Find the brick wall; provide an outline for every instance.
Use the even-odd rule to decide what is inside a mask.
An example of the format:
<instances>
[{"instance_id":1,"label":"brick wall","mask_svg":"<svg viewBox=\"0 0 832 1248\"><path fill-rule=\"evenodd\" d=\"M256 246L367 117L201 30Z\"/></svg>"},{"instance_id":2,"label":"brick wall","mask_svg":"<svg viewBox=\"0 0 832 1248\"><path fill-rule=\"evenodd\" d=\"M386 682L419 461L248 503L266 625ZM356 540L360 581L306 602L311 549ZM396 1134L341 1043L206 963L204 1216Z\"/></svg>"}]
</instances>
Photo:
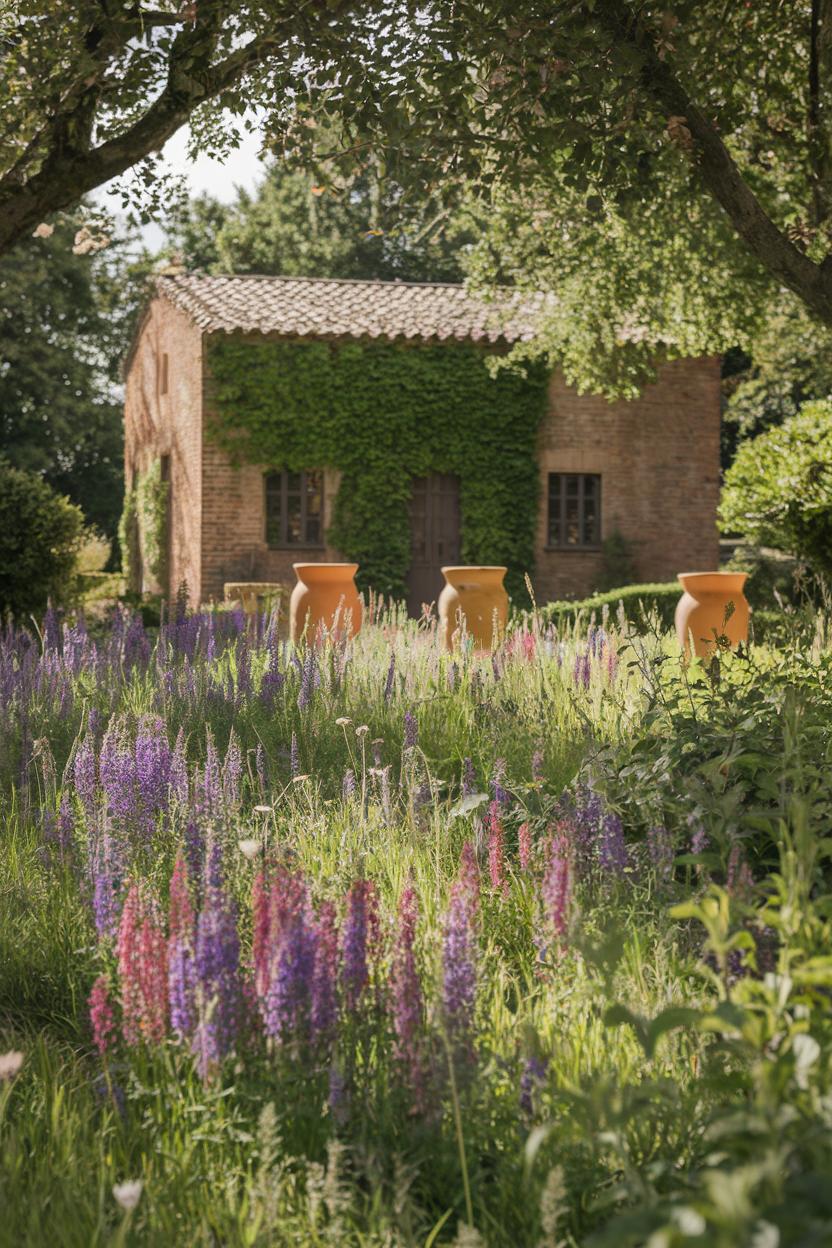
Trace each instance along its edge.
<instances>
[{"instance_id":1,"label":"brick wall","mask_svg":"<svg viewBox=\"0 0 832 1248\"><path fill-rule=\"evenodd\" d=\"M162 455L170 456L170 516L171 532L168 586L153 585L147 569L143 569L142 589L174 593L183 581L187 584L191 603L199 603L201 594L202 404L202 334L189 317L162 298L152 300L138 336L125 378L125 478L128 489L135 473L142 473ZM162 355L167 354L167 394L162 391Z\"/></svg>"},{"instance_id":2,"label":"brick wall","mask_svg":"<svg viewBox=\"0 0 832 1248\"><path fill-rule=\"evenodd\" d=\"M601 474L602 539L617 529L631 545L637 581L671 581L679 571L718 568L719 556L716 511L719 493L720 367L717 357L672 362L661 367L657 380L636 401L609 403L603 397L576 394L557 374L551 380L549 414L540 431L541 507L537 534L535 588L539 601L587 595L594 587L603 562L601 552L546 549L548 476L550 472Z\"/></svg>"}]
</instances>

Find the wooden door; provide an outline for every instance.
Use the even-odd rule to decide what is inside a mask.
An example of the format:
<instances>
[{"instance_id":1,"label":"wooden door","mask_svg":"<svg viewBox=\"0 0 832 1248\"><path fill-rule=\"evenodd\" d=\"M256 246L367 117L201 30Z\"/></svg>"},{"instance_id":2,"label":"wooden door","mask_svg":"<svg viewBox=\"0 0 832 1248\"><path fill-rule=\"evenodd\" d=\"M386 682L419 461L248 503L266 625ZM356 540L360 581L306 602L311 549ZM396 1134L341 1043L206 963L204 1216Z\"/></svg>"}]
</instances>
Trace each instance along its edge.
<instances>
[{"instance_id":1,"label":"wooden door","mask_svg":"<svg viewBox=\"0 0 832 1248\"><path fill-rule=\"evenodd\" d=\"M444 583L441 566L458 564L460 557L460 527L459 482L457 477L449 474L432 474L426 477L414 479L410 510L411 534L411 563L408 575L408 612L415 617L422 613L422 604L436 601Z\"/></svg>"}]
</instances>

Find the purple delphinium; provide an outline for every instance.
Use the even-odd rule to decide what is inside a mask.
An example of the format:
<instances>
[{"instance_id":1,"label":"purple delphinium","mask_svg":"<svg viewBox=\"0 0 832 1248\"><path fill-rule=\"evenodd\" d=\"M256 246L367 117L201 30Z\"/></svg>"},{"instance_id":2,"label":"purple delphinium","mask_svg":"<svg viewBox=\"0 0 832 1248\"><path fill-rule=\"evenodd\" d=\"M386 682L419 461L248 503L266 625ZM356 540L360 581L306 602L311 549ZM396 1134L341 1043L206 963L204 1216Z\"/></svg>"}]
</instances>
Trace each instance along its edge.
<instances>
[{"instance_id":1,"label":"purple delphinium","mask_svg":"<svg viewBox=\"0 0 832 1248\"><path fill-rule=\"evenodd\" d=\"M674 854L672 838L668 830L663 826L656 826L649 829L647 835L647 844L648 854L652 865L660 882L666 883L672 878L673 870Z\"/></svg>"},{"instance_id":2,"label":"purple delphinium","mask_svg":"<svg viewBox=\"0 0 832 1248\"><path fill-rule=\"evenodd\" d=\"M384 695L385 702L389 703L392 698L394 690L395 672L395 651L391 651L391 655L385 684Z\"/></svg>"},{"instance_id":3,"label":"purple delphinium","mask_svg":"<svg viewBox=\"0 0 832 1248\"><path fill-rule=\"evenodd\" d=\"M478 791L478 781L471 757L466 757L463 759L462 780L462 793L463 797L471 796Z\"/></svg>"},{"instance_id":4,"label":"purple delphinium","mask_svg":"<svg viewBox=\"0 0 832 1248\"><path fill-rule=\"evenodd\" d=\"M356 779L353 769L347 768L345 771L342 784L342 796L346 801L354 796L356 789Z\"/></svg>"},{"instance_id":5,"label":"purple delphinium","mask_svg":"<svg viewBox=\"0 0 832 1248\"><path fill-rule=\"evenodd\" d=\"M239 743L236 737L232 732L228 745L222 771L223 800L227 811L237 811L240 804L240 785L242 773L242 755Z\"/></svg>"},{"instance_id":6,"label":"purple delphinium","mask_svg":"<svg viewBox=\"0 0 832 1248\"><path fill-rule=\"evenodd\" d=\"M128 741L123 720L112 719L101 745L99 764L101 782L107 801L108 812L114 819L130 820L136 814L136 766L134 754Z\"/></svg>"},{"instance_id":7,"label":"purple delphinium","mask_svg":"<svg viewBox=\"0 0 832 1248\"><path fill-rule=\"evenodd\" d=\"M613 812L608 812L603 816L598 841L598 861L601 869L619 875L624 871L628 864L628 858L623 831L623 826L620 816Z\"/></svg>"},{"instance_id":8,"label":"purple delphinium","mask_svg":"<svg viewBox=\"0 0 832 1248\"><path fill-rule=\"evenodd\" d=\"M493 800L501 806L506 806L511 804L511 795L504 786L505 774L505 760L496 758L494 766L494 773L492 781L492 792Z\"/></svg>"},{"instance_id":9,"label":"purple delphinium","mask_svg":"<svg viewBox=\"0 0 832 1248\"><path fill-rule=\"evenodd\" d=\"M591 672L590 659L590 652L588 648L585 652L576 652L573 671L573 681L577 688L589 689Z\"/></svg>"},{"instance_id":10,"label":"purple delphinium","mask_svg":"<svg viewBox=\"0 0 832 1248\"><path fill-rule=\"evenodd\" d=\"M342 980L346 1007L355 1012L369 979L367 952L368 938L368 903L371 887L367 880L358 879L353 882L347 897L347 907L342 932L341 950L342 964Z\"/></svg>"},{"instance_id":11,"label":"purple delphinium","mask_svg":"<svg viewBox=\"0 0 832 1248\"><path fill-rule=\"evenodd\" d=\"M416 717L409 709L404 716L404 749L412 748L416 746L418 735L418 723Z\"/></svg>"},{"instance_id":12,"label":"purple delphinium","mask_svg":"<svg viewBox=\"0 0 832 1248\"><path fill-rule=\"evenodd\" d=\"M171 796L182 809L187 808L189 791L184 729L180 727L170 759L169 780Z\"/></svg>"},{"instance_id":13,"label":"purple delphinium","mask_svg":"<svg viewBox=\"0 0 832 1248\"><path fill-rule=\"evenodd\" d=\"M280 922L274 934L276 945L272 950L272 972L264 1003L263 1015L266 1033L270 1036L284 1041L303 1038L308 1023L311 990L315 964L316 933L305 883L296 876L286 880L285 892L280 905Z\"/></svg>"},{"instance_id":14,"label":"purple delphinium","mask_svg":"<svg viewBox=\"0 0 832 1248\"><path fill-rule=\"evenodd\" d=\"M301 671L300 687L297 700L298 707L302 712L310 705L317 683L318 674L315 653L311 646L306 652Z\"/></svg>"},{"instance_id":15,"label":"purple delphinium","mask_svg":"<svg viewBox=\"0 0 832 1248\"><path fill-rule=\"evenodd\" d=\"M522 1112L530 1117L534 1110L534 1100L535 1094L546 1078L548 1066L547 1060L536 1056L530 1056L525 1063L520 1084L520 1107Z\"/></svg>"},{"instance_id":16,"label":"purple delphinium","mask_svg":"<svg viewBox=\"0 0 832 1248\"><path fill-rule=\"evenodd\" d=\"M688 825L691 829L690 842L690 853L694 855L700 855L704 853L709 846L709 839L704 826L699 820L697 815L691 814L688 818Z\"/></svg>"},{"instance_id":17,"label":"purple delphinium","mask_svg":"<svg viewBox=\"0 0 832 1248\"><path fill-rule=\"evenodd\" d=\"M408 886L399 898L397 931L394 949L391 980L393 1023L395 1036L394 1053L416 1108L421 1103L424 1077L423 1060L420 1038L422 1024L423 1002L421 982L416 962L415 945L416 927L418 919L418 901L413 886Z\"/></svg>"},{"instance_id":18,"label":"purple delphinium","mask_svg":"<svg viewBox=\"0 0 832 1248\"><path fill-rule=\"evenodd\" d=\"M533 781L540 782L544 777L544 754L540 749L536 749L533 753L531 763L531 772Z\"/></svg>"},{"instance_id":19,"label":"purple delphinium","mask_svg":"<svg viewBox=\"0 0 832 1248\"><path fill-rule=\"evenodd\" d=\"M137 733L135 747L135 769L136 781L141 807L141 823L144 833L149 836L153 830L157 814L167 809L170 778L171 754L163 720L146 718L141 723Z\"/></svg>"},{"instance_id":20,"label":"purple delphinium","mask_svg":"<svg viewBox=\"0 0 832 1248\"><path fill-rule=\"evenodd\" d=\"M126 864L124 846L117 834L106 828L98 837L92 855L92 907L97 934L101 939L114 937L118 927L121 896Z\"/></svg>"},{"instance_id":21,"label":"purple delphinium","mask_svg":"<svg viewBox=\"0 0 832 1248\"><path fill-rule=\"evenodd\" d=\"M73 769L74 786L83 806L85 816L89 817L94 814L96 799L96 761L94 739L89 731L78 747L74 758Z\"/></svg>"},{"instance_id":22,"label":"purple delphinium","mask_svg":"<svg viewBox=\"0 0 832 1248\"><path fill-rule=\"evenodd\" d=\"M220 890L210 890L197 920L194 964L198 1022L192 1039L200 1076L204 1079L209 1077L233 1048L239 1011L239 943L234 905Z\"/></svg>"},{"instance_id":23,"label":"purple delphinium","mask_svg":"<svg viewBox=\"0 0 832 1248\"><path fill-rule=\"evenodd\" d=\"M325 1039L332 1035L337 1021L338 932L336 908L332 901L324 901L320 908L316 926L315 952L311 991L311 1027L314 1038Z\"/></svg>"},{"instance_id":24,"label":"purple delphinium","mask_svg":"<svg viewBox=\"0 0 832 1248\"><path fill-rule=\"evenodd\" d=\"M449 1041L457 1054L464 1052L470 1053L477 980L476 963L476 946L471 903L468 892L460 880L452 885L449 904L444 918L442 942L442 1012Z\"/></svg>"}]
</instances>

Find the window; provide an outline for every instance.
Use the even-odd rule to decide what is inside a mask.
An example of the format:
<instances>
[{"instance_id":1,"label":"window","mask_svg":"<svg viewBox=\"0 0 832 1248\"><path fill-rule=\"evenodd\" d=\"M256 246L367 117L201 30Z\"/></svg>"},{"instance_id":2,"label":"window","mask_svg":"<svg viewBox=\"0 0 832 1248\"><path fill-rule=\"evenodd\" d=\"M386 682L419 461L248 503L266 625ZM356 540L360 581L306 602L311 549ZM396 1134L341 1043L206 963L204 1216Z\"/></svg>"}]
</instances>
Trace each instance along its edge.
<instances>
[{"instance_id":1,"label":"window","mask_svg":"<svg viewBox=\"0 0 832 1248\"><path fill-rule=\"evenodd\" d=\"M557 548L590 547L600 547L600 511L601 475L549 473L548 494L548 546Z\"/></svg>"},{"instance_id":2,"label":"window","mask_svg":"<svg viewBox=\"0 0 832 1248\"><path fill-rule=\"evenodd\" d=\"M270 548L291 547L322 547L323 473L318 470L298 472L284 470L265 474L266 543Z\"/></svg>"},{"instance_id":3,"label":"window","mask_svg":"<svg viewBox=\"0 0 832 1248\"><path fill-rule=\"evenodd\" d=\"M160 396L164 396L168 393L169 377L169 358L168 353L162 353L158 361L158 370L159 392Z\"/></svg>"}]
</instances>

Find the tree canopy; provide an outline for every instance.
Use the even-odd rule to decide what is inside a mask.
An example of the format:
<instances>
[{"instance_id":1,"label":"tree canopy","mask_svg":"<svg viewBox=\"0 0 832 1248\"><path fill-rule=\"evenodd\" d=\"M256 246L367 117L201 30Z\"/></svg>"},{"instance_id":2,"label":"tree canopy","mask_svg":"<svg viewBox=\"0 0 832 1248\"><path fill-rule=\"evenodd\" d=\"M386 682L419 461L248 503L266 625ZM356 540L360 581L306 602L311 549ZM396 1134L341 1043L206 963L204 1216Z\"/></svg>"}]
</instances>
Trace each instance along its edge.
<instances>
[{"instance_id":1,"label":"tree canopy","mask_svg":"<svg viewBox=\"0 0 832 1248\"><path fill-rule=\"evenodd\" d=\"M229 147L256 109L266 150L308 172L345 210L344 187L373 175L395 187L403 237L425 201L477 202L491 226L474 264L474 279L549 287L559 295L541 341L577 384L627 394L644 381L657 355L710 352L750 338L768 302L785 289L819 322L832 323L832 0L557 0L372 0L359 6L344 0L197 0L161 0L153 10L134 0L25 0L0 20L4 71L0 93L0 250L39 224L46 214L139 162L135 186L154 195L153 153L189 118L196 146L212 152Z\"/></svg>"},{"instance_id":2,"label":"tree canopy","mask_svg":"<svg viewBox=\"0 0 832 1248\"><path fill-rule=\"evenodd\" d=\"M463 255L477 237L473 220L462 210L450 216L438 209L435 200L422 200L407 209L406 228L402 228L401 189L369 173L333 186L320 185L307 173L289 171L281 162L272 163L265 178L253 194L239 189L235 202L227 206L206 195L190 201L173 229L172 238L188 267L207 271L410 281L462 281Z\"/></svg>"}]
</instances>

